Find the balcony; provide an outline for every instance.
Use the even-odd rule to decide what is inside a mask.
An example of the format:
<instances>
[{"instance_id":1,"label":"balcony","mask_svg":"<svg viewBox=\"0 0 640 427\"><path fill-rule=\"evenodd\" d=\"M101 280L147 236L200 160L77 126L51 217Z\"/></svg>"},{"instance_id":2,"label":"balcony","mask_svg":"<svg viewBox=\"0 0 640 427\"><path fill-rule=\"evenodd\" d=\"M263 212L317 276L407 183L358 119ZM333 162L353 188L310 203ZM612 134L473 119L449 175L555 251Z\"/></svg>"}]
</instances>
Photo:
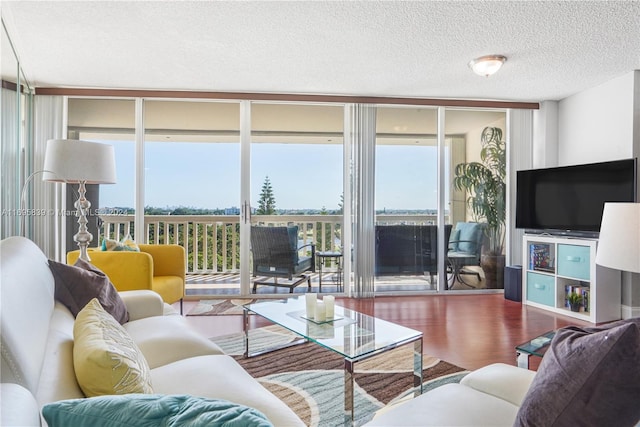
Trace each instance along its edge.
<instances>
[{"instance_id":1,"label":"balcony","mask_svg":"<svg viewBox=\"0 0 640 427\"><path fill-rule=\"evenodd\" d=\"M142 240L138 234L138 241L154 244L179 244L185 248L187 260L187 295L231 295L240 293L240 217L235 215L146 215L144 219L144 234ZM341 249L342 223L342 215L253 215L251 225L275 226L298 225L300 232L299 239L301 244L314 243L317 251L336 251ZM101 215L100 240L104 237L112 239L120 239L128 234L134 235L134 215ZM436 289L428 280L428 276L404 276L376 278L376 285L379 290L415 290ZM416 225L435 224L436 215L377 215L377 223L385 225L401 224ZM324 292L337 292L335 280L335 265L328 264L323 272L322 284ZM259 293L289 292L281 288L259 287ZM312 286L316 291L319 280L318 272L312 275ZM295 290L303 293L307 287L302 285Z\"/></svg>"}]
</instances>

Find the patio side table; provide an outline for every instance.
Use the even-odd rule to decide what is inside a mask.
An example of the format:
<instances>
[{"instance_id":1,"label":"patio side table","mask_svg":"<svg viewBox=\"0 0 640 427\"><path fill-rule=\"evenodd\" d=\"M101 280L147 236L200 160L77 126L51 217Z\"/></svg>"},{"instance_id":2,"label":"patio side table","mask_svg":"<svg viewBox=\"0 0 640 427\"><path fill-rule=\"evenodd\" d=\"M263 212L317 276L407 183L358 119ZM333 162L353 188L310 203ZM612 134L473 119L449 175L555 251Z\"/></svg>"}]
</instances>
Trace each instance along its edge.
<instances>
[{"instance_id":1,"label":"patio side table","mask_svg":"<svg viewBox=\"0 0 640 427\"><path fill-rule=\"evenodd\" d=\"M315 253L318 259L319 273L319 292L322 292L322 286L323 268L328 260L332 260L336 268L335 278L334 280L337 286L338 292L343 292L342 275L342 258L343 254L341 252L333 251L320 251Z\"/></svg>"}]
</instances>

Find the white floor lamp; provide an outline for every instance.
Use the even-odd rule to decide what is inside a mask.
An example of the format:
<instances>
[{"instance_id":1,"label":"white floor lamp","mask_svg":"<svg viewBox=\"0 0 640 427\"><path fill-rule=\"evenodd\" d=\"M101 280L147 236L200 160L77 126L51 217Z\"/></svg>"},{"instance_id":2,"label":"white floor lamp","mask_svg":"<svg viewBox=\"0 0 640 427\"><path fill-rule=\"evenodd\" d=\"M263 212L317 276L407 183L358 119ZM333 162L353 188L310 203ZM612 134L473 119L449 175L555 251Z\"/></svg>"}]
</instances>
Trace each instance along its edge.
<instances>
[{"instance_id":1,"label":"white floor lamp","mask_svg":"<svg viewBox=\"0 0 640 427\"><path fill-rule=\"evenodd\" d=\"M86 189L85 184L112 184L116 182L115 159L114 149L112 145L76 140L55 139L47 141L44 163L43 181L62 182L72 184L79 184L79 197L75 204L77 211L79 230L74 236L80 250L80 258L90 262L87 249L94 236L87 230L87 213L92 204L85 198Z\"/></svg>"},{"instance_id":2,"label":"white floor lamp","mask_svg":"<svg viewBox=\"0 0 640 427\"><path fill-rule=\"evenodd\" d=\"M596 263L609 268L636 273L640 273L640 203L605 203L599 237L596 259Z\"/></svg>"},{"instance_id":3,"label":"white floor lamp","mask_svg":"<svg viewBox=\"0 0 640 427\"><path fill-rule=\"evenodd\" d=\"M640 203L605 203L601 225L595 263L605 267L633 273L640 273Z\"/></svg>"}]
</instances>

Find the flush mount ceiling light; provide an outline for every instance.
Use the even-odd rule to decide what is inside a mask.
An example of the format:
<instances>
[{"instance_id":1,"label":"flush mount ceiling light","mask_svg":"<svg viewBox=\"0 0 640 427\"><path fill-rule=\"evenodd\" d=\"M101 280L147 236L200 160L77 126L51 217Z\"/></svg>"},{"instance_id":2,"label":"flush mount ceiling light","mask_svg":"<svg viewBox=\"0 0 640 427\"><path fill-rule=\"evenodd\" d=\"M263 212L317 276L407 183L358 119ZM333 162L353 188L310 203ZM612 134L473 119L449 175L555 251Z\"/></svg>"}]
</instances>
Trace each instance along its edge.
<instances>
[{"instance_id":1,"label":"flush mount ceiling light","mask_svg":"<svg viewBox=\"0 0 640 427\"><path fill-rule=\"evenodd\" d=\"M469 62L469 67L478 75L487 77L497 72L501 67L507 58L502 55L487 55L475 59Z\"/></svg>"}]
</instances>

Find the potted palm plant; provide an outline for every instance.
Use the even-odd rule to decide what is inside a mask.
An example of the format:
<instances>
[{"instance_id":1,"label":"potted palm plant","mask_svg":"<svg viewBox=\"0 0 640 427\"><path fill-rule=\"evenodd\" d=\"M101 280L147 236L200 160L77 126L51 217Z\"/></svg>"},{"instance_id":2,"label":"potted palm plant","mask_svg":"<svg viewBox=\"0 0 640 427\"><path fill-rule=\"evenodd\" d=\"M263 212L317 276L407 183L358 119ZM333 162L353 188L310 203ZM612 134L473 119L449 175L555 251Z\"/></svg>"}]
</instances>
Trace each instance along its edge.
<instances>
[{"instance_id":1,"label":"potted palm plant","mask_svg":"<svg viewBox=\"0 0 640 427\"><path fill-rule=\"evenodd\" d=\"M466 201L474 221L483 222L487 224L485 231L488 243L481 257L481 266L485 274L487 288L494 288L503 287L503 282L505 259L503 251L504 247L506 216L505 206L506 184L506 143L502 139L502 129L495 127L484 127L481 136L481 149L480 154L481 162L460 163L456 166L453 180L454 188L466 191L467 197Z\"/></svg>"}]
</instances>

